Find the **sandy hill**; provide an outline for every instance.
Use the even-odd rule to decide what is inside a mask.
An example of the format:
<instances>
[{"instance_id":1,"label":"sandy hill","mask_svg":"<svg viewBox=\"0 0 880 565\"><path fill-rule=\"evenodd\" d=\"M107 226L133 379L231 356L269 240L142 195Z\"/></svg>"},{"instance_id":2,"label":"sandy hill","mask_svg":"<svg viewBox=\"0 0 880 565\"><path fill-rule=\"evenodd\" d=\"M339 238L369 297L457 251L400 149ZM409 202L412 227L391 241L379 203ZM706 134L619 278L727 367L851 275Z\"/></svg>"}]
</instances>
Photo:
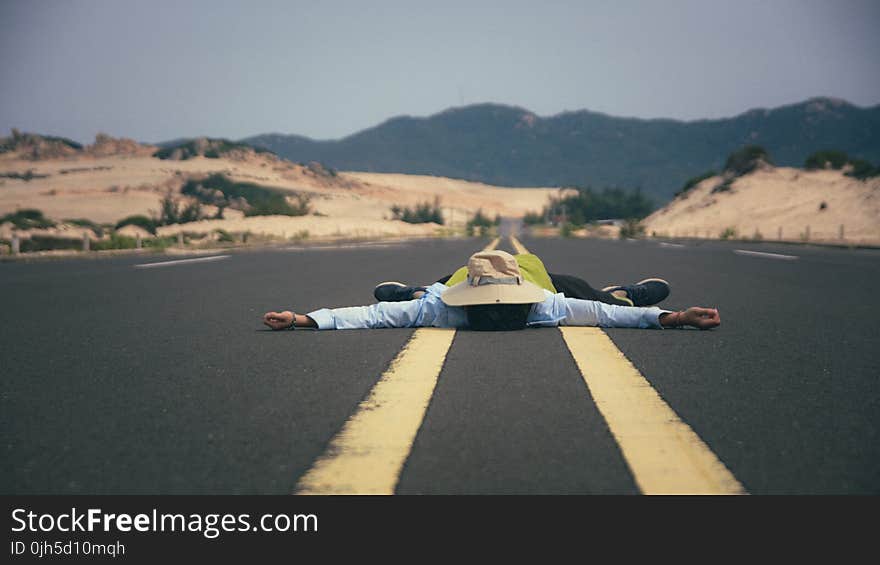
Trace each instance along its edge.
<instances>
[{"instance_id":1,"label":"sandy hill","mask_svg":"<svg viewBox=\"0 0 880 565\"><path fill-rule=\"evenodd\" d=\"M13 137L0 140L0 216L22 209L37 209L53 220L87 219L100 224L112 224L132 214L154 215L158 212L160 200L169 191L176 194L189 179L202 179L213 173L223 173L231 180L275 188L291 195L307 195L314 213L307 216L244 216L241 211L226 209L224 220L206 220L160 228L160 235L178 231L209 232L217 229L288 237L308 231L311 237L332 236L364 237L432 234L439 227L435 224L410 224L390 219L392 205L413 206L439 198L447 224L463 225L479 208L489 215L519 216L528 211L540 210L555 188L515 189L433 177L335 172L317 163L297 164L268 153L235 148L216 158L187 154L179 160L154 157L157 148L99 134L95 144L83 147L68 140L13 132ZM8 238L12 224L0 225L0 238ZM216 211L207 205L207 214Z\"/></svg>"},{"instance_id":2,"label":"sandy hill","mask_svg":"<svg viewBox=\"0 0 880 565\"><path fill-rule=\"evenodd\" d=\"M862 181L845 175L843 171L831 170L808 171L794 168L763 165L753 172L736 179L727 190L717 190L724 180L719 176L707 178L644 220L647 234L684 237L719 237L725 231L735 231L737 237L775 240L780 238L789 241L804 241L880 244L880 177Z\"/></svg>"}]
</instances>

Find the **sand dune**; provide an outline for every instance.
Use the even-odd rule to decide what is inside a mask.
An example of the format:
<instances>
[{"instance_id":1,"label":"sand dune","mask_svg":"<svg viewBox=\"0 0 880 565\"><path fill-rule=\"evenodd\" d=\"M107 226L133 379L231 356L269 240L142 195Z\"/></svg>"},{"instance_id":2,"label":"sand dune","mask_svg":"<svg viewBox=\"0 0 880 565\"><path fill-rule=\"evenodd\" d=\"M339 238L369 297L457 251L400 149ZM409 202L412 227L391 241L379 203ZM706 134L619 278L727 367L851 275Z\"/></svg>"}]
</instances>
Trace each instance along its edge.
<instances>
[{"instance_id":1,"label":"sand dune","mask_svg":"<svg viewBox=\"0 0 880 565\"><path fill-rule=\"evenodd\" d=\"M756 235L765 240L804 241L880 244L880 178L860 181L835 170L808 171L784 167L777 168L767 166L736 180L729 191L712 193L713 188L720 184L720 177L709 178L644 220L647 234L686 237L717 237L728 228L735 230L738 236L752 238Z\"/></svg>"},{"instance_id":2,"label":"sand dune","mask_svg":"<svg viewBox=\"0 0 880 565\"><path fill-rule=\"evenodd\" d=\"M26 208L36 208L52 219L83 218L100 223L113 223L132 214L152 215L158 211L160 198L168 191L178 191L189 177L223 172L236 181L251 182L309 195L316 215L305 218L243 218L234 211L227 211L227 219L177 227L169 226L163 231L199 231L209 226L230 231L248 231L284 237L307 230L312 237L326 235L359 237L365 234L431 234L438 228L434 224L418 226L391 220L390 207L396 205L413 206L439 197L447 224L463 225L479 208L488 214L519 215L528 210L540 210L554 189L526 189L497 187L450 179L408 175L384 175L364 173L333 173L314 164L310 166L291 163L270 155L260 154L241 159L210 159L201 157L183 161L167 161L141 155L85 156L35 161L0 155L0 173L33 173L33 179L0 178L0 215Z\"/></svg>"}]
</instances>

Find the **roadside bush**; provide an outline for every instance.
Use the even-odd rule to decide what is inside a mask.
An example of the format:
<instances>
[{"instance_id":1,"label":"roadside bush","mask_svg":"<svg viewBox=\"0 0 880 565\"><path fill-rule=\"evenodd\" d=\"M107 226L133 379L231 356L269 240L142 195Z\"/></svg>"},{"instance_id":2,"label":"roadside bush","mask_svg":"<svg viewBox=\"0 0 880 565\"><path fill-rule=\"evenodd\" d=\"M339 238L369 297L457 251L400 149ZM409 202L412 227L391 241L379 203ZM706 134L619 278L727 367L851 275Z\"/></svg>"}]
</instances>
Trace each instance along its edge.
<instances>
[{"instance_id":1,"label":"roadside bush","mask_svg":"<svg viewBox=\"0 0 880 565\"><path fill-rule=\"evenodd\" d=\"M136 239L131 237L119 235L114 233L110 235L109 239L100 240L91 242L90 249L95 250L128 249L132 249L136 248Z\"/></svg>"},{"instance_id":2,"label":"roadside bush","mask_svg":"<svg viewBox=\"0 0 880 565\"><path fill-rule=\"evenodd\" d=\"M652 212L654 207L652 201L644 196L639 189L631 192L620 188L606 188L601 192L595 192L589 187L583 188L577 187L577 195L569 195L563 198L559 197L551 197L548 206L544 207L543 215L550 218L553 223L571 223L580 226L592 221L617 218L643 218Z\"/></svg>"},{"instance_id":3,"label":"roadside bush","mask_svg":"<svg viewBox=\"0 0 880 565\"><path fill-rule=\"evenodd\" d=\"M115 225L115 229L118 230L127 225L134 225L142 228L154 235L156 235L157 221L144 215L131 215L121 220Z\"/></svg>"},{"instance_id":4,"label":"roadside bush","mask_svg":"<svg viewBox=\"0 0 880 565\"><path fill-rule=\"evenodd\" d=\"M629 219L622 225L619 234L619 239L626 239L631 238L635 239L645 237L645 228L638 219Z\"/></svg>"},{"instance_id":5,"label":"roadside bush","mask_svg":"<svg viewBox=\"0 0 880 565\"><path fill-rule=\"evenodd\" d=\"M737 238L737 232L736 228L731 226L726 228L721 232L719 236L721 240L728 240Z\"/></svg>"},{"instance_id":6,"label":"roadside bush","mask_svg":"<svg viewBox=\"0 0 880 565\"><path fill-rule=\"evenodd\" d=\"M82 249L83 242L83 238L62 238L32 235L30 238L20 240L20 251L24 253L28 252L54 250L77 250Z\"/></svg>"},{"instance_id":7,"label":"roadside bush","mask_svg":"<svg viewBox=\"0 0 880 565\"><path fill-rule=\"evenodd\" d=\"M22 209L12 213L0 217L0 224L7 222L11 222L18 229L44 229L56 226L56 222L46 218L40 210L36 209Z\"/></svg>"},{"instance_id":8,"label":"roadside bush","mask_svg":"<svg viewBox=\"0 0 880 565\"><path fill-rule=\"evenodd\" d=\"M468 236L479 235L486 235L494 227L500 223L500 216L496 216L494 220L491 219L482 212L482 209L478 209L474 216L466 223L466 233Z\"/></svg>"},{"instance_id":9,"label":"roadside bush","mask_svg":"<svg viewBox=\"0 0 880 565\"><path fill-rule=\"evenodd\" d=\"M412 209L395 205L391 207L392 219L416 224L421 223L428 223L432 222L440 225L444 224L440 202L440 198L435 198L434 203L425 202L417 205Z\"/></svg>"},{"instance_id":10,"label":"roadside bush","mask_svg":"<svg viewBox=\"0 0 880 565\"><path fill-rule=\"evenodd\" d=\"M79 219L64 219L62 222L90 229L99 237L103 237L104 231L104 227L90 220L81 218Z\"/></svg>"},{"instance_id":11,"label":"roadside bush","mask_svg":"<svg viewBox=\"0 0 880 565\"><path fill-rule=\"evenodd\" d=\"M544 217L542 213L536 212L527 212L524 216L523 221L525 225L536 225L544 223Z\"/></svg>"}]
</instances>

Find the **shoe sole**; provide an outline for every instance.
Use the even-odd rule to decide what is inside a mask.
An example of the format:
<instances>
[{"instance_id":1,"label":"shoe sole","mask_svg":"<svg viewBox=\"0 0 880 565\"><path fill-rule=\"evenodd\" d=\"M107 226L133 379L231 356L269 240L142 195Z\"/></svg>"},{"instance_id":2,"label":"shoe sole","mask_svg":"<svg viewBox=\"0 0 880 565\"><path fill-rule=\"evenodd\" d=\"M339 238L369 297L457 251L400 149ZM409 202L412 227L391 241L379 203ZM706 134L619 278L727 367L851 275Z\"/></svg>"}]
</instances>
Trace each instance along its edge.
<instances>
[{"instance_id":1,"label":"shoe sole","mask_svg":"<svg viewBox=\"0 0 880 565\"><path fill-rule=\"evenodd\" d=\"M669 283L665 280L658 278L649 278L638 282L638 283L635 284L643 284L649 282L659 282L664 284L668 287L670 286Z\"/></svg>"},{"instance_id":2,"label":"shoe sole","mask_svg":"<svg viewBox=\"0 0 880 565\"><path fill-rule=\"evenodd\" d=\"M670 286L667 281L659 278L649 278L638 282L634 284L638 285L643 284L649 282L658 282L664 284L668 287ZM602 291L604 292L608 292L613 289L620 287L622 285L612 285L603 288Z\"/></svg>"},{"instance_id":3,"label":"shoe sole","mask_svg":"<svg viewBox=\"0 0 880 565\"><path fill-rule=\"evenodd\" d=\"M605 292L609 292L617 298L629 302L633 307L634 304L627 294L626 298L621 297L614 294L611 289L619 289L620 285L611 285L613 286L608 286L602 289ZM648 282L656 282L664 284L667 288L671 290L671 288L669 284L666 280L658 278L648 278L634 284L639 285L644 284ZM624 290L625 295L627 293ZM655 305L659 303L658 301Z\"/></svg>"},{"instance_id":4,"label":"shoe sole","mask_svg":"<svg viewBox=\"0 0 880 565\"><path fill-rule=\"evenodd\" d=\"M387 281L377 284L374 288L374 290L382 286L387 285L394 285L399 287L403 287L408 286L403 283L396 281Z\"/></svg>"}]
</instances>

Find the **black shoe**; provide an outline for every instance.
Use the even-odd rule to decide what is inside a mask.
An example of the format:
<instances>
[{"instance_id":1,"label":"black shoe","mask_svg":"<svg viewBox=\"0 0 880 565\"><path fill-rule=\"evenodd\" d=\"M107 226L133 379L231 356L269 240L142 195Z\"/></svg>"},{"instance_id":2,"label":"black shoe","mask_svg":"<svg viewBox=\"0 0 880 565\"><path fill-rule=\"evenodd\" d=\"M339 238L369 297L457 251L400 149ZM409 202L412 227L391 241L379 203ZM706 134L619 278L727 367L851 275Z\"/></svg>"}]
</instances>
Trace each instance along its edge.
<instances>
[{"instance_id":1,"label":"black shoe","mask_svg":"<svg viewBox=\"0 0 880 565\"><path fill-rule=\"evenodd\" d=\"M381 302L389 302L408 301L414 299L413 294L418 291L425 291L426 287L417 287L407 286L399 282L383 282L376 286L374 290L374 297Z\"/></svg>"},{"instance_id":2,"label":"black shoe","mask_svg":"<svg viewBox=\"0 0 880 565\"><path fill-rule=\"evenodd\" d=\"M609 292L622 300L629 301L635 306L642 307L655 305L667 298L670 292L670 286L667 281L657 278L649 278L632 285L628 285L612 286L604 288L603 291Z\"/></svg>"}]
</instances>

